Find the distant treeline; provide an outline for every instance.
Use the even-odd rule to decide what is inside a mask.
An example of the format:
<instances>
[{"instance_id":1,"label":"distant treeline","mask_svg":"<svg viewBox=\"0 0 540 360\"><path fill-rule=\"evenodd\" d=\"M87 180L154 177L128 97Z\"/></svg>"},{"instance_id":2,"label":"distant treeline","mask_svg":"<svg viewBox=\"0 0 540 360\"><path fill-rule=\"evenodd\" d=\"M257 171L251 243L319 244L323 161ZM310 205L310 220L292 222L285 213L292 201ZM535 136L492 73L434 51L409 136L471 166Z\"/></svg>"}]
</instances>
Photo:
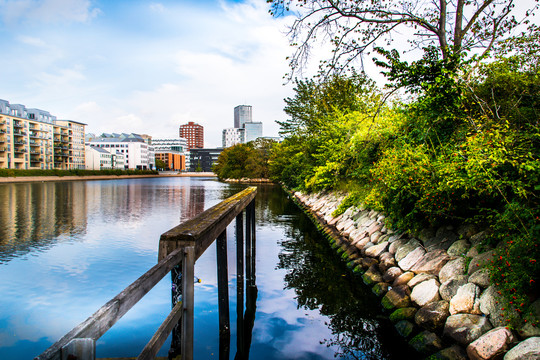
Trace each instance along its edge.
<instances>
[{"instance_id":1,"label":"distant treeline","mask_svg":"<svg viewBox=\"0 0 540 360\"><path fill-rule=\"evenodd\" d=\"M29 170L17 169L0 169L0 177L13 177L36 176L86 176L109 175L158 175L158 171L154 170L84 170L78 169L66 170L52 169L48 170L36 169Z\"/></svg>"}]
</instances>

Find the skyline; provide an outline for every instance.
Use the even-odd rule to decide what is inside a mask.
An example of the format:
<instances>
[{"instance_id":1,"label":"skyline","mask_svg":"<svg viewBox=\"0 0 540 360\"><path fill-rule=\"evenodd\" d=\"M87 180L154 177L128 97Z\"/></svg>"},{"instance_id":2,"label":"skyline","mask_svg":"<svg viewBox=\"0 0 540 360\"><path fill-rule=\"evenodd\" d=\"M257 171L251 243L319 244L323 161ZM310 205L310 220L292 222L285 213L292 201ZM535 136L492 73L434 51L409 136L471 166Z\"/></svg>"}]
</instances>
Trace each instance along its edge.
<instances>
[{"instance_id":1,"label":"skyline","mask_svg":"<svg viewBox=\"0 0 540 360\"><path fill-rule=\"evenodd\" d=\"M265 136L277 136L278 126L274 120L285 120L283 99L292 94L292 85L284 85L283 75L288 71L286 57L291 51L284 33L286 18L276 19L269 16L267 3L261 0L233 1L216 0L175 2L60 0L20 0L16 1L0 1L0 38L5 50L0 64L3 69L0 97L12 103L48 111L59 119L70 119L88 124L86 131L93 133L114 132L145 133L154 137L178 137L178 126L193 121L205 127L205 147L221 146L222 129L231 126L234 107L241 104L253 105L254 120L264 122Z\"/></svg>"}]
</instances>

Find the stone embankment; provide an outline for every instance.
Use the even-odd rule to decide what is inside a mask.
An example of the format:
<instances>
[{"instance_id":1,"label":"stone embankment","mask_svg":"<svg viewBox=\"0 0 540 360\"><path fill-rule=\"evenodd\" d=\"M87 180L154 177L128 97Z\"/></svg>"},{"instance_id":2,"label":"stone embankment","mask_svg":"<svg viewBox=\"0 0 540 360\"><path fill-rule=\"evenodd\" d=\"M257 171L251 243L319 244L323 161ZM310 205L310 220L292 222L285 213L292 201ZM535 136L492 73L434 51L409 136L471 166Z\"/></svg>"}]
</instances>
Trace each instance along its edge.
<instances>
[{"instance_id":1,"label":"stone embankment","mask_svg":"<svg viewBox=\"0 0 540 360\"><path fill-rule=\"evenodd\" d=\"M385 226L385 216L372 210L355 207L348 208L342 215L335 217L331 216L346 195L337 193L308 195L298 192L293 194L296 201L310 213L353 271L361 276L364 283L372 287L372 291L381 298L381 304L387 311L399 334L407 339L409 344L428 359L488 359L521 360L540 359L540 329L527 325L515 332L506 327L496 288L490 284L489 274L485 266L493 257L493 251L481 251L480 243L485 236L485 232L477 232L472 226L463 226L457 229L447 227L434 230L424 230L416 237L394 232ZM540 300L533 304L540 317Z\"/></svg>"},{"instance_id":2,"label":"stone embankment","mask_svg":"<svg viewBox=\"0 0 540 360\"><path fill-rule=\"evenodd\" d=\"M243 178L239 179L224 179L223 181L227 182L228 183L240 183L244 184L257 183L271 183L273 182L269 179L265 178Z\"/></svg>"}]
</instances>

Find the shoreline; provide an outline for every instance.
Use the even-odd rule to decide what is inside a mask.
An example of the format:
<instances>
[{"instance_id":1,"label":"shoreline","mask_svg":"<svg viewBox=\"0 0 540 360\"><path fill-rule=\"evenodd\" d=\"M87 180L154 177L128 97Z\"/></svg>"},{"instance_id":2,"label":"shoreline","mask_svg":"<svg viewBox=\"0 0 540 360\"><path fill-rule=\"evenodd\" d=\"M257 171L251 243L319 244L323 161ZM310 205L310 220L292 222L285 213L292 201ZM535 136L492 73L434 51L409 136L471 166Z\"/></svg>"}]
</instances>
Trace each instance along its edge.
<instances>
[{"instance_id":1,"label":"shoreline","mask_svg":"<svg viewBox=\"0 0 540 360\"><path fill-rule=\"evenodd\" d=\"M5 183L37 182L71 181L81 181L104 180L118 180L123 179L146 178L171 177L218 177L213 173L203 173L189 172L187 173L173 173L169 174L165 173L156 175L103 175L81 176L30 176L8 177L0 177L0 184Z\"/></svg>"}]
</instances>

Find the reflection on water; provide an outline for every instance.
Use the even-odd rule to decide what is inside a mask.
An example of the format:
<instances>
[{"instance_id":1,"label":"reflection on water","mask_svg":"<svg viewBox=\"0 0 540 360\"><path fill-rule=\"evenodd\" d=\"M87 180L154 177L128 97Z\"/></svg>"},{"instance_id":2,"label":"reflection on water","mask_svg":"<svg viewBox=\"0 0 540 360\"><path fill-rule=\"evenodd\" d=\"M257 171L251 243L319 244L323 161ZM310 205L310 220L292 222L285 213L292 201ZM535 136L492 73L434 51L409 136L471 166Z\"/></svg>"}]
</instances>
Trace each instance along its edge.
<instances>
[{"instance_id":1,"label":"reflection on water","mask_svg":"<svg viewBox=\"0 0 540 360\"><path fill-rule=\"evenodd\" d=\"M0 359L24 359L36 356L113 297L156 263L159 237L164 232L241 190L245 186L223 184L212 179L196 178L158 178L104 181L13 184L0 184ZM231 315L230 359L242 352L254 359L332 359L336 356L352 359L403 359L405 352L394 331L385 320L379 319L379 302L348 270L306 217L278 186L259 186L256 201L256 284L246 284L241 301L237 303L236 294L242 292L237 287L235 225L229 226L228 251L230 314L243 314L239 325ZM171 284L168 275L146 296L97 342L97 357L136 357L171 310ZM195 264L195 275L203 281L195 286L195 359L215 359L219 354L219 331L216 256L215 246L211 246ZM170 339L158 355L166 357ZM401 350L399 355L392 353L397 345ZM243 327L245 337L236 337Z\"/></svg>"}]
</instances>

